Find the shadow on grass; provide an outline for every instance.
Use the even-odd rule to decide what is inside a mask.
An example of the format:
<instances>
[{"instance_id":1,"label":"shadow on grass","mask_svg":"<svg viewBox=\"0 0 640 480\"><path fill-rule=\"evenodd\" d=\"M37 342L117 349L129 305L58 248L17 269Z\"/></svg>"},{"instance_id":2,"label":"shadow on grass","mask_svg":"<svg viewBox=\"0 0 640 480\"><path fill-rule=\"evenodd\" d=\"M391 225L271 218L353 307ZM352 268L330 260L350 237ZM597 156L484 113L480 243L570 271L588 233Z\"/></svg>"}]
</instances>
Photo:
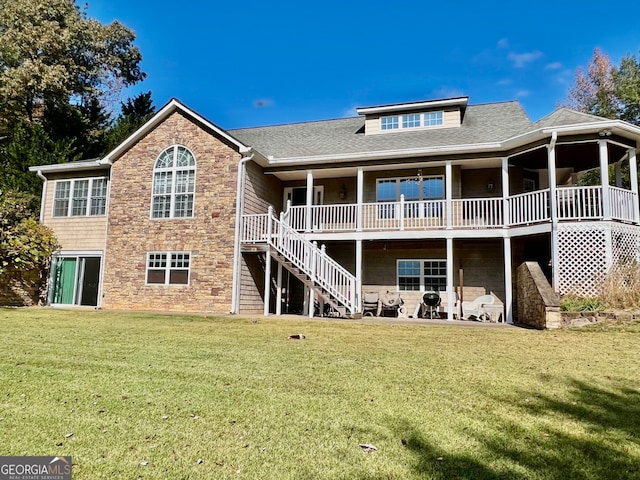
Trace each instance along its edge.
<instances>
[{"instance_id":1,"label":"shadow on grass","mask_svg":"<svg viewBox=\"0 0 640 480\"><path fill-rule=\"evenodd\" d=\"M486 419L481 427L465 428L464 432L474 446L473 452L443 450L408 420L395 421L395 429L405 445L416 457L414 468L417 474L433 479L640 479L640 392L636 385L620 384L600 388L573 379L570 383L571 399L564 401L550 396L534 395L531 401L511 408L512 418L505 419L496 414L481 414ZM517 395L509 399L495 398L495 402L512 402ZM522 393L521 398L532 397L531 392Z\"/></svg>"}]
</instances>

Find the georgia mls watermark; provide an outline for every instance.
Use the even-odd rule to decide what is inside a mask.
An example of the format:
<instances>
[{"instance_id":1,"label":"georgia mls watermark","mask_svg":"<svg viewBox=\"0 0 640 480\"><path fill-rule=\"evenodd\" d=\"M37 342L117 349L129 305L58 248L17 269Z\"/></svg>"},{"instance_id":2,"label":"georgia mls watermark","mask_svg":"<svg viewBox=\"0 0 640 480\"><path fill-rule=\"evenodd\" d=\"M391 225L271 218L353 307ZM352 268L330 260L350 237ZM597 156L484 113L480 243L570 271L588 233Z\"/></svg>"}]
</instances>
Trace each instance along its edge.
<instances>
[{"instance_id":1,"label":"georgia mls watermark","mask_svg":"<svg viewBox=\"0 0 640 480\"><path fill-rule=\"evenodd\" d=\"M6 456L0 456L0 480L72 480L72 460L70 456L57 457L45 456L30 456L26 457Z\"/></svg>"}]
</instances>

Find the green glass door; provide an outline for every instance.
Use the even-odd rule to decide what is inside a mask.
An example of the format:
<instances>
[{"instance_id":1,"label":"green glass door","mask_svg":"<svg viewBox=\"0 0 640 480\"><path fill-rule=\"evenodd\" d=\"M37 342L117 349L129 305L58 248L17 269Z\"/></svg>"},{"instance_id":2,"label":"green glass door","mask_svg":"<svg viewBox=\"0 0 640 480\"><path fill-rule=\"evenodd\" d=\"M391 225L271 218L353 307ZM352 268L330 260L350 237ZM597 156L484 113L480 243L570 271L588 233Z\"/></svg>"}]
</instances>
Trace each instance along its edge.
<instances>
[{"instance_id":1,"label":"green glass door","mask_svg":"<svg viewBox=\"0 0 640 480\"><path fill-rule=\"evenodd\" d=\"M58 258L55 265L55 269L53 303L60 304L73 304L74 302L75 281L77 268L77 258Z\"/></svg>"}]
</instances>

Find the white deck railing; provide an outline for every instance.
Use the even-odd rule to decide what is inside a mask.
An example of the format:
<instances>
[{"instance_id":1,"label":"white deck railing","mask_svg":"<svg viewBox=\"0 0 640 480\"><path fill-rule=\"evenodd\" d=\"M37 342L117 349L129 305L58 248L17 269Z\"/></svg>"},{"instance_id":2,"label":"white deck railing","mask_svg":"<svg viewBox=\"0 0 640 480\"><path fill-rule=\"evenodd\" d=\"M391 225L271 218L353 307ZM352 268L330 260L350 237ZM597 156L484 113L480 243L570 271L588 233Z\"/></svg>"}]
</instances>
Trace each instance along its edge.
<instances>
[{"instance_id":1,"label":"white deck railing","mask_svg":"<svg viewBox=\"0 0 640 480\"><path fill-rule=\"evenodd\" d=\"M509 208L509 217L507 220L508 224L514 226L519 225L523 225L542 222L550 219L549 189L542 190L514 195L508 198Z\"/></svg>"},{"instance_id":2,"label":"white deck railing","mask_svg":"<svg viewBox=\"0 0 640 480\"><path fill-rule=\"evenodd\" d=\"M551 220L550 189L511 195L505 199L501 197L470 199L452 199L451 204L451 216L447 214L448 202L444 200L406 201L363 203L359 208L357 204L298 206L289 206L285 214L285 222L298 232L334 232L357 231L414 230L453 228L499 228L547 222ZM575 187L561 187L556 189L556 215L559 220L595 220L604 218L602 188L598 186ZM609 187L609 214L612 219L636 223L633 206L636 194L630 191L615 187Z\"/></svg>"},{"instance_id":3,"label":"white deck railing","mask_svg":"<svg viewBox=\"0 0 640 480\"><path fill-rule=\"evenodd\" d=\"M356 278L337 262L327 255L323 248L318 248L316 244L309 241L285 222L268 213L268 214L247 215L243 216L241 239L243 243L262 244L268 244L276 250L294 266L306 275L313 284L320 287L351 313L355 313L357 307Z\"/></svg>"}]
</instances>

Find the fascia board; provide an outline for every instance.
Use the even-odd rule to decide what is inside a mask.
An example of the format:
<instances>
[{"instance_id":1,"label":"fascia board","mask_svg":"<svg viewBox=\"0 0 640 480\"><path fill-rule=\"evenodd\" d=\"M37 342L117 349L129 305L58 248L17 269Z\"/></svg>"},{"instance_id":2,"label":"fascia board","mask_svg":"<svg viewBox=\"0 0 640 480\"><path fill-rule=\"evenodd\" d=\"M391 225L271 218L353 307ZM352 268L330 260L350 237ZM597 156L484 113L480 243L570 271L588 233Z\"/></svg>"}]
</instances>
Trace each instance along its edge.
<instances>
[{"instance_id":1,"label":"fascia board","mask_svg":"<svg viewBox=\"0 0 640 480\"><path fill-rule=\"evenodd\" d=\"M497 142L490 143L462 145L422 148L399 150L392 150L372 152L363 152L333 155L320 155L304 157L289 157L277 158L269 157L269 166L288 164L303 163L337 163L349 161L359 161L376 160L390 158L400 158L414 156L426 156L438 154L472 153L476 152L500 150L502 148L501 143Z\"/></svg>"},{"instance_id":2,"label":"fascia board","mask_svg":"<svg viewBox=\"0 0 640 480\"><path fill-rule=\"evenodd\" d=\"M108 169L111 164L101 159L97 159L92 161L85 161L71 162L59 164L54 164L35 166L28 167L30 172L54 173L63 172L102 169Z\"/></svg>"},{"instance_id":3,"label":"fascia board","mask_svg":"<svg viewBox=\"0 0 640 480\"><path fill-rule=\"evenodd\" d=\"M456 105L466 106L468 102L468 97L458 97L449 99L430 101L410 103L387 105L368 107L357 108L356 112L361 115L384 113L397 111L412 110L423 108L437 108Z\"/></svg>"}]
</instances>

